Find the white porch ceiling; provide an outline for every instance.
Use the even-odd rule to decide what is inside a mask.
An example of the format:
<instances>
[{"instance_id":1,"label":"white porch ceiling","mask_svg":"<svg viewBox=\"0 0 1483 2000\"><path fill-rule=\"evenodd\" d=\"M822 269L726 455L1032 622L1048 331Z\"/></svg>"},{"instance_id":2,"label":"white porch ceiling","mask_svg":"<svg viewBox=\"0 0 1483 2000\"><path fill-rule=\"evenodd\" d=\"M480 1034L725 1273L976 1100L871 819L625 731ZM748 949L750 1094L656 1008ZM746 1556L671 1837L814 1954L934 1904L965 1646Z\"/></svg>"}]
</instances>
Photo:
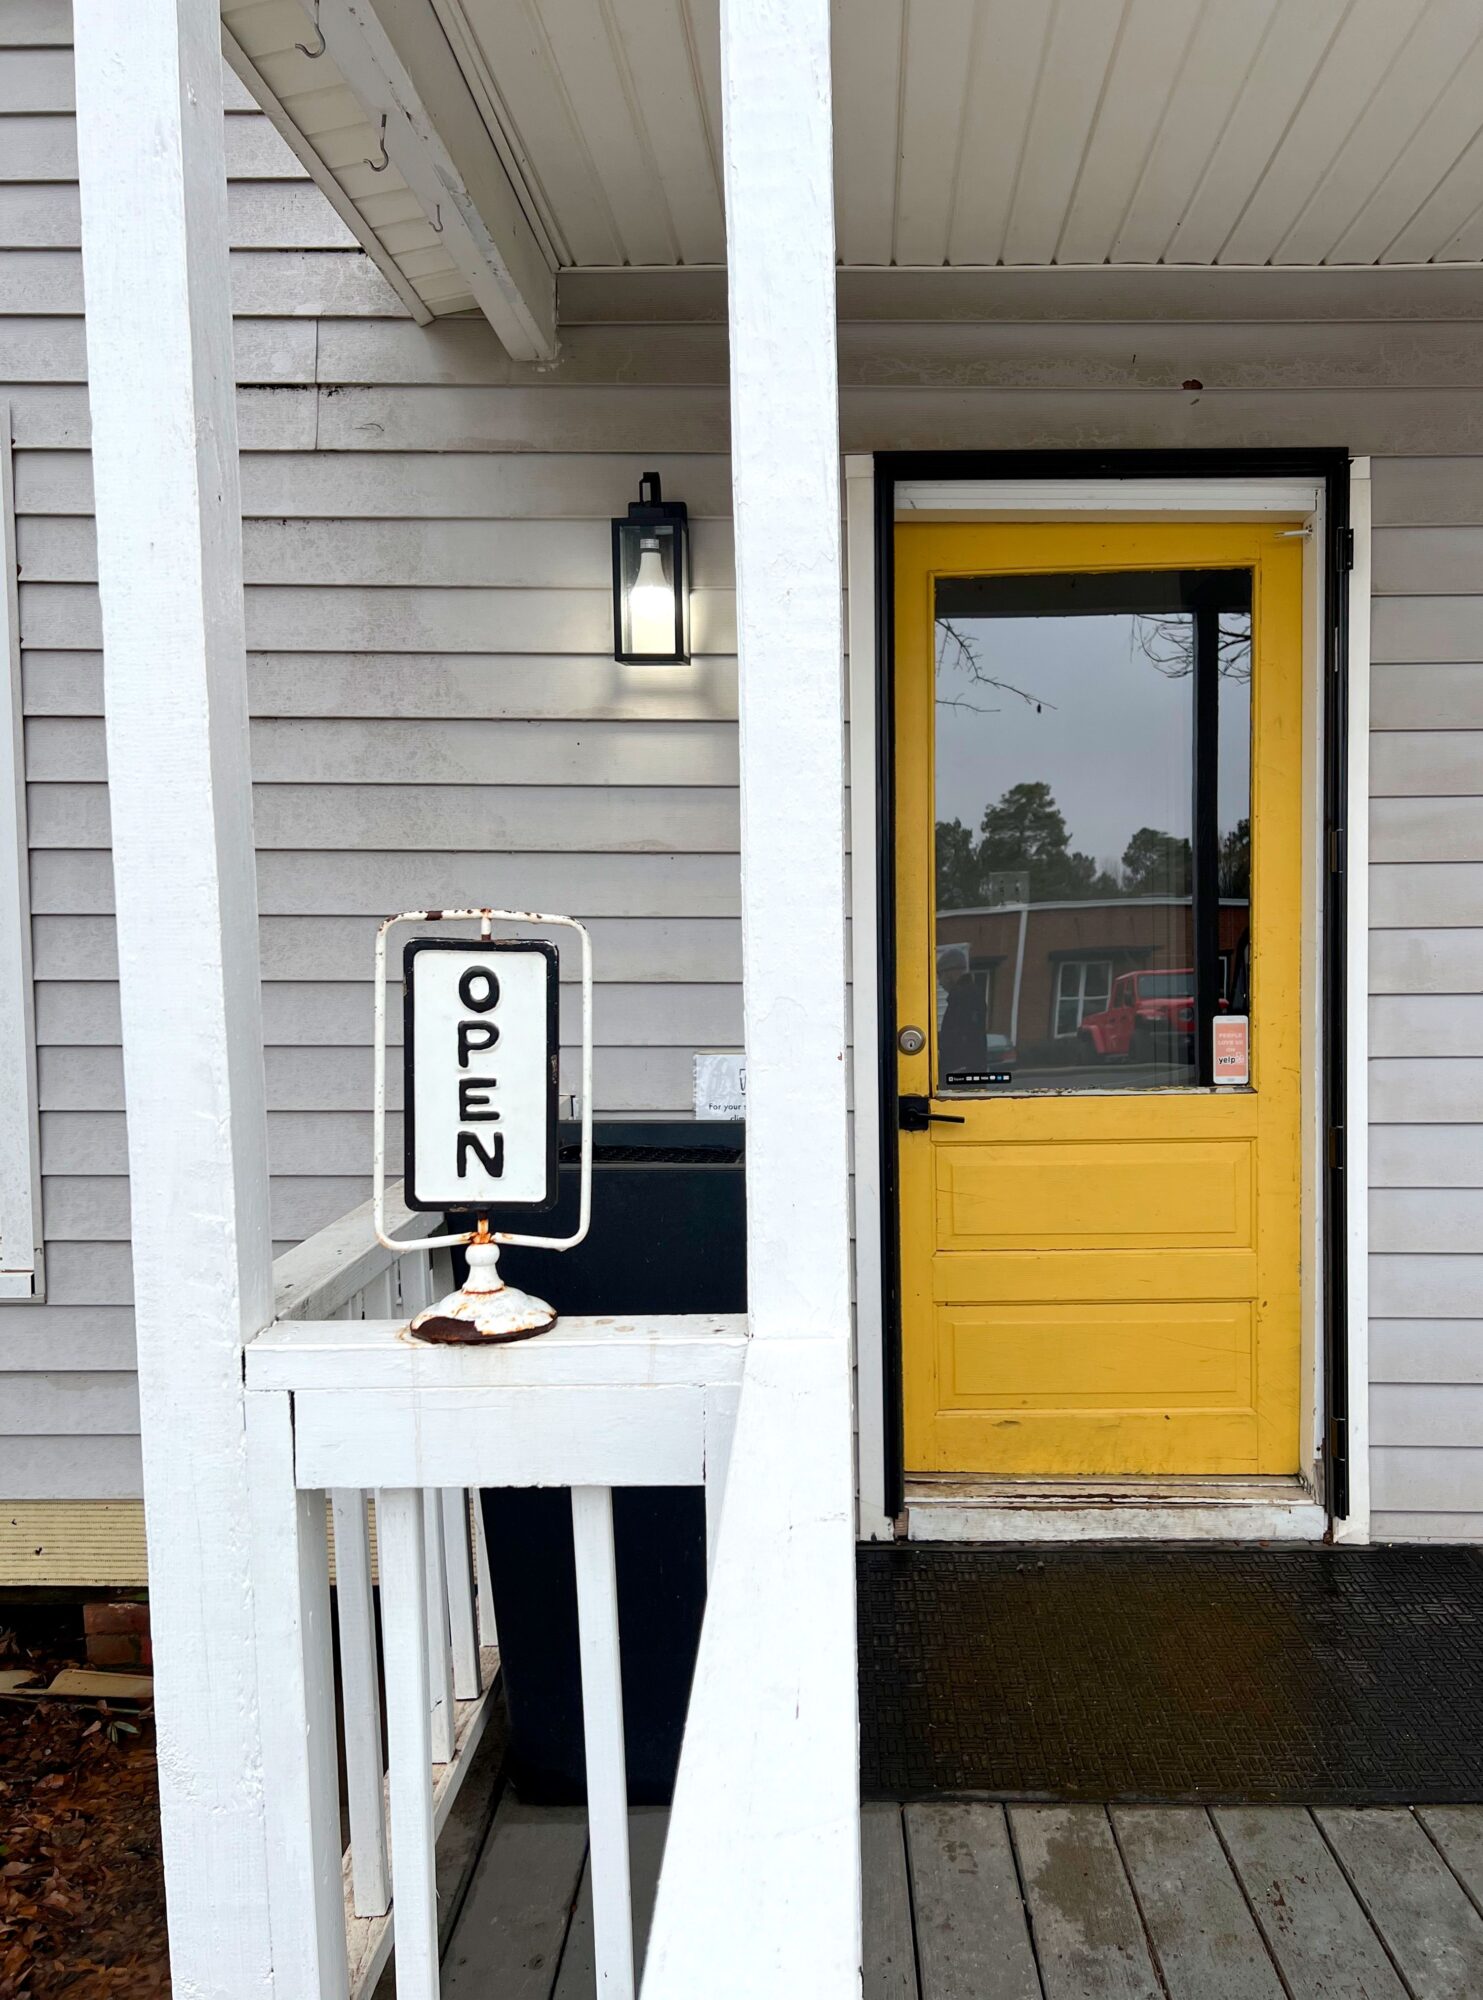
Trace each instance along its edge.
<instances>
[{"instance_id":1,"label":"white porch ceiling","mask_svg":"<svg viewBox=\"0 0 1483 2000\"><path fill-rule=\"evenodd\" d=\"M1483 265L1483 0L833 0L839 262L846 268ZM724 261L717 0L349 0L335 16L380 16L390 30L443 36L492 143L530 249L551 271L716 266ZM294 44L314 44L309 0L223 0L223 19L354 228L422 316L468 310L474 294L424 200L392 167L373 174L378 122L336 67L336 45L315 61Z\"/></svg>"}]
</instances>

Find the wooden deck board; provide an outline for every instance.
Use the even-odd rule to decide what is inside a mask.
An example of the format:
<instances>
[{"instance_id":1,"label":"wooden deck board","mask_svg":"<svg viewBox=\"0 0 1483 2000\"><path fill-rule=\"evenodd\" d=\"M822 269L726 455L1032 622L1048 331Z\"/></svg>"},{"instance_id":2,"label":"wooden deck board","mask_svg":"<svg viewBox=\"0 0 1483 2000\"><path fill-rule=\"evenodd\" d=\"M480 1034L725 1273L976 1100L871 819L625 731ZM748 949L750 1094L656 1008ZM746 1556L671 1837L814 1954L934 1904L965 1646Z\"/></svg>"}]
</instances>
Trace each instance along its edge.
<instances>
[{"instance_id":1,"label":"wooden deck board","mask_svg":"<svg viewBox=\"0 0 1483 2000\"><path fill-rule=\"evenodd\" d=\"M669 1817L667 1809L639 1809L629 1812L630 1863L634 1914L634 1948L636 1976L641 1976ZM579 1891L554 1990L554 2000L595 2000L596 1984L593 1926L593 1905L589 1858L583 1862Z\"/></svg>"},{"instance_id":2,"label":"wooden deck board","mask_svg":"<svg viewBox=\"0 0 1483 2000\"><path fill-rule=\"evenodd\" d=\"M1483 1805L1417 1807L1416 1815L1460 1881L1475 1906L1483 1911Z\"/></svg>"},{"instance_id":3,"label":"wooden deck board","mask_svg":"<svg viewBox=\"0 0 1483 2000\"><path fill-rule=\"evenodd\" d=\"M905 1815L922 2000L1040 2000L1041 1991L1002 1806L934 1802L906 1807Z\"/></svg>"},{"instance_id":4,"label":"wooden deck board","mask_svg":"<svg viewBox=\"0 0 1483 2000\"><path fill-rule=\"evenodd\" d=\"M1345 1809L1041 1806L945 1801L862 1809L864 2000L1284 2000L1460 2000L1483 1993L1483 1807ZM585 1814L529 1808L505 1796L480 1856L443 1965L443 2000L590 2000L595 1992ZM642 1964L668 1815L648 1810L631 1814L636 1949Z\"/></svg>"},{"instance_id":5,"label":"wooden deck board","mask_svg":"<svg viewBox=\"0 0 1483 2000\"><path fill-rule=\"evenodd\" d=\"M1405 1809L1344 1809L1321 1809L1315 1815L1416 2000L1460 2000L1483 1993L1483 1921L1414 1814Z\"/></svg>"},{"instance_id":6,"label":"wooden deck board","mask_svg":"<svg viewBox=\"0 0 1483 2000\"><path fill-rule=\"evenodd\" d=\"M1310 1813L1303 1808L1220 1808L1212 1815L1293 2000L1406 2000L1405 1990L1383 1947Z\"/></svg>"},{"instance_id":7,"label":"wooden deck board","mask_svg":"<svg viewBox=\"0 0 1483 2000\"><path fill-rule=\"evenodd\" d=\"M1097 1806L1011 1806L1008 1818L1018 1854L1045 2000L1163 2000L1138 1909L1105 1810Z\"/></svg>"},{"instance_id":8,"label":"wooden deck board","mask_svg":"<svg viewBox=\"0 0 1483 2000\"><path fill-rule=\"evenodd\" d=\"M487 2000L492 1992L504 2000L549 2000L575 1902L587 1844L586 1820L583 1811L530 1808L506 1798L499 1807L488 1843L476 1869L442 1967L442 2000Z\"/></svg>"},{"instance_id":9,"label":"wooden deck board","mask_svg":"<svg viewBox=\"0 0 1483 2000\"><path fill-rule=\"evenodd\" d=\"M1110 1815L1122 1855L1171 2000L1283 2000L1283 1990L1264 1940L1207 1815L1202 1808L1118 1808Z\"/></svg>"},{"instance_id":10,"label":"wooden deck board","mask_svg":"<svg viewBox=\"0 0 1483 2000\"><path fill-rule=\"evenodd\" d=\"M863 1940L862 1959L864 2000L919 2000L911 1900L902 1812L894 1805L864 1805L861 1815L863 1906Z\"/></svg>"}]
</instances>

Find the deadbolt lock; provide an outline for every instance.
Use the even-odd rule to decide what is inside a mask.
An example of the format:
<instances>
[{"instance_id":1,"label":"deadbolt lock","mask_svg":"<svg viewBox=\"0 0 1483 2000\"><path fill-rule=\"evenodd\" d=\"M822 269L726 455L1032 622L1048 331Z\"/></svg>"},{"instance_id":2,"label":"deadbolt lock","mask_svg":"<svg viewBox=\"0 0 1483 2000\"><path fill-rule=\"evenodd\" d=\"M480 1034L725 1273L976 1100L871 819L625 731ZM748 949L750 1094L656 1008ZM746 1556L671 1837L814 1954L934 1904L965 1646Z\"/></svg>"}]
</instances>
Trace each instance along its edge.
<instances>
[{"instance_id":1,"label":"deadbolt lock","mask_svg":"<svg viewBox=\"0 0 1483 2000\"><path fill-rule=\"evenodd\" d=\"M898 1048L904 1055L913 1056L921 1053L926 1045L926 1036L919 1027L908 1025L900 1030L898 1036Z\"/></svg>"}]
</instances>

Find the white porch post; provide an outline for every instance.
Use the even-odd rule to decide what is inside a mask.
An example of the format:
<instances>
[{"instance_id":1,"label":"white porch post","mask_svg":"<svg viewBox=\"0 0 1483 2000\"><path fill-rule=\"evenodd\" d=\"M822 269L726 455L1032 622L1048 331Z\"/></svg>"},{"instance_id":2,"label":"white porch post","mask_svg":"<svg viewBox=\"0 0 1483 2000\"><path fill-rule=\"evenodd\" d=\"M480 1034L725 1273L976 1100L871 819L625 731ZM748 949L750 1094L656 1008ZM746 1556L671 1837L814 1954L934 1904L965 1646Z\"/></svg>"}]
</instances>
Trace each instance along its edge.
<instances>
[{"instance_id":1,"label":"white porch post","mask_svg":"<svg viewBox=\"0 0 1483 2000\"><path fill-rule=\"evenodd\" d=\"M219 13L213 0L75 0L77 121L122 1032L128 1125L141 1422L159 1739L159 1766L174 1992L238 2000L272 1991L244 1441L242 1345L271 1318L271 1252L246 705L239 492L228 271Z\"/></svg>"},{"instance_id":2,"label":"white porch post","mask_svg":"<svg viewBox=\"0 0 1483 2000\"><path fill-rule=\"evenodd\" d=\"M861 1993L853 1466L851 1438L845 947L843 634L828 0L721 0L721 31L741 736L743 969L748 1077L747 1151L749 1347L725 1483L708 1606L644 1979L644 2000L848 1999Z\"/></svg>"},{"instance_id":3,"label":"white porch post","mask_svg":"<svg viewBox=\"0 0 1483 2000\"><path fill-rule=\"evenodd\" d=\"M846 994L844 926L843 638L829 19L828 0L722 0L722 41L733 467L740 700L743 964L748 1097L747 1170L749 1315L754 1337L849 1338Z\"/></svg>"}]
</instances>

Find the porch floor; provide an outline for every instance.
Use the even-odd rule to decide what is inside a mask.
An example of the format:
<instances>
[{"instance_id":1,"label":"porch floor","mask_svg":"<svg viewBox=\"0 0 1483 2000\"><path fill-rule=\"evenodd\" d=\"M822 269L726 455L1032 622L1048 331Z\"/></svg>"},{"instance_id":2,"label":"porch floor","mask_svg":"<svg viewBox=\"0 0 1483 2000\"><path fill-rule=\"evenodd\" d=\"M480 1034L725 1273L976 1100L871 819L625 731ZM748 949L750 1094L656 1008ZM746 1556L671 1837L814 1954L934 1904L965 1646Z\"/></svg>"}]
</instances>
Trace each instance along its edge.
<instances>
[{"instance_id":1,"label":"porch floor","mask_svg":"<svg viewBox=\"0 0 1483 2000\"><path fill-rule=\"evenodd\" d=\"M865 2000L1285 2000L1462 2000L1483 1990L1483 1806L1373 1808L1064 1806L937 1801L864 1807ZM593 2000L595 1987L584 1815L580 1811L528 1808L507 1795L499 1808L443 1963L443 2000ZM643 1948L667 1816L652 1810L631 1816L639 1949Z\"/></svg>"}]
</instances>

